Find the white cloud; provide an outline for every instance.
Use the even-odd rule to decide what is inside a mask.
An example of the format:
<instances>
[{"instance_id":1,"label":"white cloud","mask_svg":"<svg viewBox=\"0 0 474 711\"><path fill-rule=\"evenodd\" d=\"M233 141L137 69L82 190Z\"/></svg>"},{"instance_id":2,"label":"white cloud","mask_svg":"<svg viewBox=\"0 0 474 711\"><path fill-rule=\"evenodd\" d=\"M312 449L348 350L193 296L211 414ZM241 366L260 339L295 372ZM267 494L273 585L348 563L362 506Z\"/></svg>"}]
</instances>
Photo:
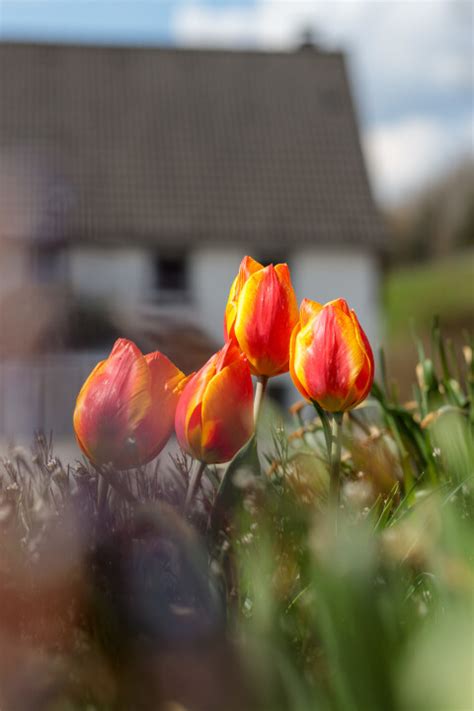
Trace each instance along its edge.
<instances>
[{"instance_id":1,"label":"white cloud","mask_svg":"<svg viewBox=\"0 0 474 711\"><path fill-rule=\"evenodd\" d=\"M473 90L473 67L472 62L461 54L456 55L454 54L445 53L439 55L434 62L434 66L433 81L439 84L440 87L450 86L456 88L466 88L471 91Z\"/></svg>"},{"instance_id":2,"label":"white cloud","mask_svg":"<svg viewBox=\"0 0 474 711\"><path fill-rule=\"evenodd\" d=\"M231 45L250 46L254 45L269 49L293 47L300 40L303 30L309 27L325 27L325 17L331 16L337 25L338 17L344 23L359 8L356 2L315 2L311 0L257 0L253 6L207 6L198 2L181 3L176 9L173 21L174 35L178 43L200 45L227 46Z\"/></svg>"},{"instance_id":3,"label":"white cloud","mask_svg":"<svg viewBox=\"0 0 474 711\"><path fill-rule=\"evenodd\" d=\"M254 5L208 6L195 0L178 5L173 18L173 33L179 45L253 46L269 49L291 49L299 43L304 29L310 27L316 31L316 38L327 48L341 47L347 50L351 59L351 71L365 129L364 143L375 191L382 200L392 200L413 189L458 156L472 149L472 133L466 127L470 96L472 101L472 6L447 0L414 0L410 2L395 0L335 0L323 2L312 0L256 0Z\"/></svg>"},{"instance_id":4,"label":"white cloud","mask_svg":"<svg viewBox=\"0 0 474 711\"><path fill-rule=\"evenodd\" d=\"M430 117L413 116L399 121L374 127L365 134L363 144L369 170L376 193L383 202L394 202L434 179L444 170L461 158L466 152L466 147L470 142L472 152L472 125L470 120L462 120L452 123L449 127L442 122Z\"/></svg>"},{"instance_id":5,"label":"white cloud","mask_svg":"<svg viewBox=\"0 0 474 711\"><path fill-rule=\"evenodd\" d=\"M266 49L291 49L298 45L305 30L311 27L322 45L329 48L340 47L348 50L361 79L370 86L390 88L394 91L422 84L424 88L466 87L473 82L472 56L474 51L472 32L473 13L467 5L465 14L456 13L457 5L449 0L325 0L257 0L251 5L210 5L194 0L177 4L171 20L173 36L178 44L188 45L235 46L256 46Z\"/></svg>"}]
</instances>

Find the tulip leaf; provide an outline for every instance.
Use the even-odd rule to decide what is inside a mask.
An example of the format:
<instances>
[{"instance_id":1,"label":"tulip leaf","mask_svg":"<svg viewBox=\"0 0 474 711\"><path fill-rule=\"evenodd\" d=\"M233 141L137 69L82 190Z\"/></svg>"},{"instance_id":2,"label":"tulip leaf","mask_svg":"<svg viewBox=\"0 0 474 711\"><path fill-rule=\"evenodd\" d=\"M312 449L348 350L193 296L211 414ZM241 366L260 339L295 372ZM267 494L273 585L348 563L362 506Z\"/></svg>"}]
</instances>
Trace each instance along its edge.
<instances>
[{"instance_id":1,"label":"tulip leaf","mask_svg":"<svg viewBox=\"0 0 474 711\"><path fill-rule=\"evenodd\" d=\"M261 477L261 469L258 454L257 441L255 433L249 440L237 453L227 466L218 489L211 514L209 524L210 531L217 532L223 521L232 511L241 496L242 490L252 483L253 479Z\"/></svg>"},{"instance_id":2,"label":"tulip leaf","mask_svg":"<svg viewBox=\"0 0 474 711\"><path fill-rule=\"evenodd\" d=\"M332 437L331 424L329 416L327 412L314 400L311 401L317 413L320 418L324 434L327 449L328 459L332 458L331 457L332 445Z\"/></svg>"}]
</instances>

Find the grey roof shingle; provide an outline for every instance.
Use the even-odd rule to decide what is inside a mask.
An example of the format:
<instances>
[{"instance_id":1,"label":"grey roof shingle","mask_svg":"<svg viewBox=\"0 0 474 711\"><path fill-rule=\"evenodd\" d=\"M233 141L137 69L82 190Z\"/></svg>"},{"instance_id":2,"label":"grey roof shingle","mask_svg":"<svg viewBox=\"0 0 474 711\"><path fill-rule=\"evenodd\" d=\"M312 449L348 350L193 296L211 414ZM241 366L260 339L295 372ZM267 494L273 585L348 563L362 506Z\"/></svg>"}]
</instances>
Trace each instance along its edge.
<instances>
[{"instance_id":1,"label":"grey roof shingle","mask_svg":"<svg viewBox=\"0 0 474 711\"><path fill-rule=\"evenodd\" d=\"M369 188L342 54L304 50L292 53L46 45L0 43L0 151L19 149L41 157L69 195L62 225L69 236L101 241L151 240L161 244L189 243L198 240L267 244L276 247L294 242L340 242L382 247L385 237Z\"/></svg>"}]
</instances>

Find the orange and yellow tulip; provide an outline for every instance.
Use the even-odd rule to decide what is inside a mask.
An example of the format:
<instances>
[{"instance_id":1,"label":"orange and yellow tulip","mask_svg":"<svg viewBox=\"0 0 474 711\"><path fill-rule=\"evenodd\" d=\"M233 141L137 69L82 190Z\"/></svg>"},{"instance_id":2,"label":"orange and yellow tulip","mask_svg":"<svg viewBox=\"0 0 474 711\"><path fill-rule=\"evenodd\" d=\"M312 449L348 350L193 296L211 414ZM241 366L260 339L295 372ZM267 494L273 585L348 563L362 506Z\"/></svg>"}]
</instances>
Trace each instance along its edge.
<instances>
[{"instance_id":1,"label":"orange and yellow tulip","mask_svg":"<svg viewBox=\"0 0 474 711\"><path fill-rule=\"evenodd\" d=\"M108 358L97 365L82 387L78 396L73 419L76 438L81 449L91 461L98 465L111 463L121 470L144 464L156 457L168 440L173 431L175 411L180 394L188 378L163 354L156 352L144 356L134 343L125 339L118 339Z\"/></svg>"},{"instance_id":2,"label":"orange and yellow tulip","mask_svg":"<svg viewBox=\"0 0 474 711\"><path fill-rule=\"evenodd\" d=\"M231 459L250 437L254 429L253 412L253 388L250 370L246 358L232 342L228 342L223 348L211 357L208 361L189 381L183 391L176 410L175 427L178 442L184 450L200 461L208 463L221 463Z\"/></svg>"},{"instance_id":3,"label":"orange and yellow tulip","mask_svg":"<svg viewBox=\"0 0 474 711\"><path fill-rule=\"evenodd\" d=\"M286 264L264 266L247 255L242 261L239 271L231 287L225 314L225 323L224 327L226 340L234 340L248 359L252 371L255 375L271 377L288 371L290 337L293 329L298 320L298 310L296 298L292 285L289 270Z\"/></svg>"},{"instance_id":4,"label":"orange and yellow tulip","mask_svg":"<svg viewBox=\"0 0 474 711\"><path fill-rule=\"evenodd\" d=\"M350 309L344 299L337 299L324 305L305 299L301 304L299 321L292 334L290 348L290 371L293 382L303 396L310 401L316 401L321 407L330 412L342 412L353 408L366 398L372 386L374 375L374 361L371 347L354 311Z\"/></svg>"}]
</instances>

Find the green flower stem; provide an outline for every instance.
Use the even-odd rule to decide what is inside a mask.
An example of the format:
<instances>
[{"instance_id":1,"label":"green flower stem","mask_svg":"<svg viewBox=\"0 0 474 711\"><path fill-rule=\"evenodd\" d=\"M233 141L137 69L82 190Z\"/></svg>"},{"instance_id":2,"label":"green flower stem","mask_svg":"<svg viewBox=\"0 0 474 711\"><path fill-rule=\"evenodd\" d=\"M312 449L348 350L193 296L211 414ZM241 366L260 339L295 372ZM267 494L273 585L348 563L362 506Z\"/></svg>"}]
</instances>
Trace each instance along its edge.
<instances>
[{"instance_id":1,"label":"green flower stem","mask_svg":"<svg viewBox=\"0 0 474 711\"><path fill-rule=\"evenodd\" d=\"M332 424L332 443L330 461L330 475L329 498L329 503L336 511L339 509L340 491L340 467L342 443L342 430L343 412L333 413Z\"/></svg>"},{"instance_id":2,"label":"green flower stem","mask_svg":"<svg viewBox=\"0 0 474 711\"><path fill-rule=\"evenodd\" d=\"M254 402L254 416L255 428L257 428L258 423L261 411L262 404L264 397L268 381L268 377L260 375L257 379Z\"/></svg>"},{"instance_id":3,"label":"green flower stem","mask_svg":"<svg viewBox=\"0 0 474 711\"><path fill-rule=\"evenodd\" d=\"M321 421L322 426L327 450L328 458L328 462L331 463L332 439L331 426L329 418L329 413L322 409L320 405L314 400L311 400L313 406Z\"/></svg>"},{"instance_id":4,"label":"green flower stem","mask_svg":"<svg viewBox=\"0 0 474 711\"><path fill-rule=\"evenodd\" d=\"M191 504L199 487L204 471L206 468L206 464L204 461L200 461L198 467L191 476L186 495L184 509L186 513L188 512Z\"/></svg>"}]
</instances>

